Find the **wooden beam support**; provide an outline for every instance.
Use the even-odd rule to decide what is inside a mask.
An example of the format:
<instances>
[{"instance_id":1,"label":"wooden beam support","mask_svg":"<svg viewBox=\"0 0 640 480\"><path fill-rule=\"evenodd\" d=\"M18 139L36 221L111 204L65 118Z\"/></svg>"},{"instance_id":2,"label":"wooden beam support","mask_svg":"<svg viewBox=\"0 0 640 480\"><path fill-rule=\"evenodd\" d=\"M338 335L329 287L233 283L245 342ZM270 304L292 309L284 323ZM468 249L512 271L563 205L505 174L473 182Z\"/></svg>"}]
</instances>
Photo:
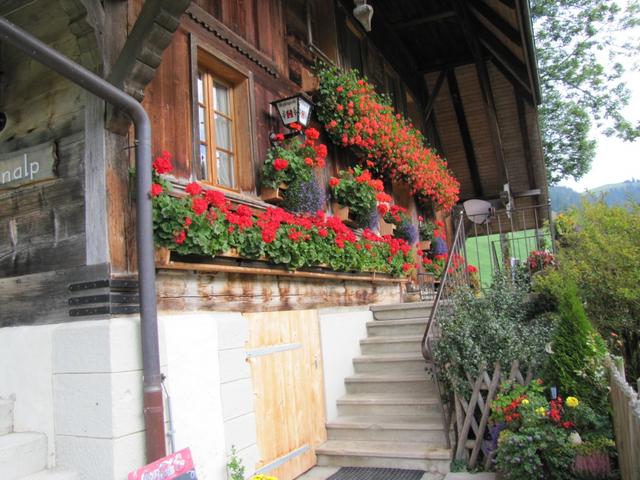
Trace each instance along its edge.
<instances>
[{"instance_id":1,"label":"wooden beam support","mask_svg":"<svg viewBox=\"0 0 640 480\"><path fill-rule=\"evenodd\" d=\"M505 159L497 113L486 62L479 44L478 39L477 32L474 25L471 20L466 1L464 0L453 0L462 22L463 30L467 42L474 56L478 78L482 95L484 109L486 113L491 135L491 139L496 159L497 169L502 172L502 183L509 183L509 175Z\"/></svg>"},{"instance_id":2,"label":"wooden beam support","mask_svg":"<svg viewBox=\"0 0 640 480\"><path fill-rule=\"evenodd\" d=\"M453 18L457 16L456 11L450 10L414 19L407 21L395 23L390 25L396 30L402 30L413 27L441 21L448 19Z\"/></svg>"},{"instance_id":3,"label":"wooden beam support","mask_svg":"<svg viewBox=\"0 0 640 480\"><path fill-rule=\"evenodd\" d=\"M450 69L446 74L450 93L464 149L471 178L474 188L475 197L483 197L483 190L480 178L474 147L461 98L455 72Z\"/></svg>"},{"instance_id":4,"label":"wooden beam support","mask_svg":"<svg viewBox=\"0 0 640 480\"><path fill-rule=\"evenodd\" d=\"M144 90L146 86L153 78L156 69L161 63L163 50L169 45L173 34L180 24L180 18L191 2L187 0L158 0L145 2L141 11L107 80L141 101L144 97Z\"/></svg>"},{"instance_id":5,"label":"wooden beam support","mask_svg":"<svg viewBox=\"0 0 640 480\"><path fill-rule=\"evenodd\" d=\"M533 157L531 147L529 130L527 122L525 105L521 96L514 92L516 102L518 119L524 154L524 159L526 163L528 181L529 189L532 190L536 189L536 181L533 166Z\"/></svg>"},{"instance_id":6,"label":"wooden beam support","mask_svg":"<svg viewBox=\"0 0 640 480\"><path fill-rule=\"evenodd\" d=\"M476 17L483 17L507 38L515 44L520 47L522 46L522 40L520 32L515 28L506 20L495 11L482 1L469 3L469 7Z\"/></svg>"},{"instance_id":7,"label":"wooden beam support","mask_svg":"<svg viewBox=\"0 0 640 480\"><path fill-rule=\"evenodd\" d=\"M502 73L512 86L515 91L525 100L531 105L535 105L534 98L530 91L524 88L519 81L515 79L511 72L504 67L503 64L498 61L494 58L489 59L495 67Z\"/></svg>"},{"instance_id":8,"label":"wooden beam support","mask_svg":"<svg viewBox=\"0 0 640 480\"><path fill-rule=\"evenodd\" d=\"M480 23L476 21L475 30L477 38L480 42L512 75L515 80L526 89L530 91L529 74L526 65L503 44L493 33Z\"/></svg>"},{"instance_id":9,"label":"wooden beam support","mask_svg":"<svg viewBox=\"0 0 640 480\"><path fill-rule=\"evenodd\" d=\"M447 70L455 68L460 66L472 64L474 63L474 58L470 55L466 55L457 59L449 60L437 61L431 64L419 66L418 69L419 73L425 74Z\"/></svg>"},{"instance_id":10,"label":"wooden beam support","mask_svg":"<svg viewBox=\"0 0 640 480\"><path fill-rule=\"evenodd\" d=\"M448 70L446 71L441 71L434 86L434 88L428 98L428 102L425 108L424 116L425 120L425 126L429 122L435 103L435 101L440 91L446 77Z\"/></svg>"},{"instance_id":11,"label":"wooden beam support","mask_svg":"<svg viewBox=\"0 0 640 480\"><path fill-rule=\"evenodd\" d=\"M515 0L499 0L500 2L501 3L509 8L514 9L515 7Z\"/></svg>"}]
</instances>

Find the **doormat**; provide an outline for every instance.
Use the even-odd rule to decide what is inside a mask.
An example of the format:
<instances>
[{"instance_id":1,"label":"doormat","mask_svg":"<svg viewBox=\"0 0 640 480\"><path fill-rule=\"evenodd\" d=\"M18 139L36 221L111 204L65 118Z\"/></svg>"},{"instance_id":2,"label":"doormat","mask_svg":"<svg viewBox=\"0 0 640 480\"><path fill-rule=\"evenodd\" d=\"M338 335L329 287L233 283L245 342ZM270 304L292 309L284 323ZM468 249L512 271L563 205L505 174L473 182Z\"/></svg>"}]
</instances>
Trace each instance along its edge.
<instances>
[{"instance_id":1,"label":"doormat","mask_svg":"<svg viewBox=\"0 0 640 480\"><path fill-rule=\"evenodd\" d=\"M350 467L343 467L326 480L420 480L426 472L419 470L392 469L390 468L372 468Z\"/></svg>"}]
</instances>

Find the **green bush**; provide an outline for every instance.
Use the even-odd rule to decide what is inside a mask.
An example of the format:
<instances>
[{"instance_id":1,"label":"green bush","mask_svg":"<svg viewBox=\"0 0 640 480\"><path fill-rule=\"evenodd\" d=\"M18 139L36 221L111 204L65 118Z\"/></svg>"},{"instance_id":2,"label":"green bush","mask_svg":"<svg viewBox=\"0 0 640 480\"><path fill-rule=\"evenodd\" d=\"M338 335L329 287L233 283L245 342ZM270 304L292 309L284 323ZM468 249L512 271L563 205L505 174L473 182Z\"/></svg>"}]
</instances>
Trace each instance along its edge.
<instances>
[{"instance_id":1,"label":"green bush","mask_svg":"<svg viewBox=\"0 0 640 480\"><path fill-rule=\"evenodd\" d=\"M559 387L562 393L575 395L582 399L595 409L597 413L606 417L608 411L607 384L604 363L605 356L607 352L605 343L590 323L578 295L578 289L573 282L556 273L536 277L534 288L540 291L546 296L554 297L558 307L558 321L556 322L551 343L551 351L544 369L544 377L546 381Z\"/></svg>"},{"instance_id":2,"label":"green bush","mask_svg":"<svg viewBox=\"0 0 640 480\"><path fill-rule=\"evenodd\" d=\"M628 377L634 379L640 377L640 285L640 204L630 204L625 207L608 207L603 201L592 203L583 203L582 207L562 217L559 262L563 276L572 279L578 285L578 293L585 306L587 316L601 334L609 343L610 350L624 357Z\"/></svg>"},{"instance_id":3,"label":"green bush","mask_svg":"<svg viewBox=\"0 0 640 480\"><path fill-rule=\"evenodd\" d=\"M545 345L549 342L552 326L546 316L533 316L534 306L529 294L526 281L519 277L513 281L505 275L497 272L492 284L479 298L469 289L459 290L450 306L440 307L448 310L440 322L441 336L434 350L435 359L439 367L440 375L450 389L466 394L469 389L466 373L470 374L474 379L485 365L491 370L495 362L501 362L502 368L508 368L513 360L520 360L523 371L543 364L545 356Z\"/></svg>"}]
</instances>

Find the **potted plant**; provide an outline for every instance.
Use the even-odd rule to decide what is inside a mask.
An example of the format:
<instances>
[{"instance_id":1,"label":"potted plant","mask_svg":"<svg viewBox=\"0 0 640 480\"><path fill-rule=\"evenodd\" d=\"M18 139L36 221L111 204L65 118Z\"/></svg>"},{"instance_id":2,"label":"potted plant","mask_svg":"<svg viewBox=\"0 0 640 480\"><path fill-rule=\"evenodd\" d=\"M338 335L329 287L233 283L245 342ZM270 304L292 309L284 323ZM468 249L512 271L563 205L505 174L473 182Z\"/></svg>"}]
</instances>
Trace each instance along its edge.
<instances>
[{"instance_id":1,"label":"potted plant","mask_svg":"<svg viewBox=\"0 0 640 480\"><path fill-rule=\"evenodd\" d=\"M418 229L419 233L419 248L424 251L429 251L433 237L434 231L436 228L435 224L428 220L426 220L421 216L418 217L419 223Z\"/></svg>"},{"instance_id":2,"label":"potted plant","mask_svg":"<svg viewBox=\"0 0 640 480\"><path fill-rule=\"evenodd\" d=\"M262 197L264 201L271 203L279 203L285 201L288 187L296 181L309 182L313 177L313 168L324 168L327 151L326 144L316 144L320 132L313 128L309 128L304 131L304 140L299 136L285 138L283 134L275 134L273 144L267 153L262 173ZM300 131L302 127L293 123L290 128Z\"/></svg>"},{"instance_id":3,"label":"potted plant","mask_svg":"<svg viewBox=\"0 0 640 480\"><path fill-rule=\"evenodd\" d=\"M338 177L332 177L329 182L333 198L333 214L347 223L360 228L370 227L373 223L377 222L377 211L378 193L383 193L383 185L381 180L373 179L369 171L360 167L356 167L345 171L340 171Z\"/></svg>"}]
</instances>

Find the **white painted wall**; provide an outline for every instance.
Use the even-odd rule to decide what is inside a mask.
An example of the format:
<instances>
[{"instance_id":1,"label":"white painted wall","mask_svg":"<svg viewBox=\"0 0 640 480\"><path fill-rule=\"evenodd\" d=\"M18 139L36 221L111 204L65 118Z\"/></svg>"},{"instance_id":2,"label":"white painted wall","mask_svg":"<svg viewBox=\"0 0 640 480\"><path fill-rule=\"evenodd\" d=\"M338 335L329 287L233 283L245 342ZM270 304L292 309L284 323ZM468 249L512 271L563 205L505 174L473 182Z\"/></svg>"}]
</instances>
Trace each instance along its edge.
<instances>
[{"instance_id":1,"label":"white painted wall","mask_svg":"<svg viewBox=\"0 0 640 480\"><path fill-rule=\"evenodd\" d=\"M352 375L354 371L352 362L353 358L360 355L360 346L359 341L367 336L366 322L373 320L373 315L367 306L343 307L319 310L321 343L322 347L326 418L328 422L334 420L337 416L337 409L336 400L346 393L344 381L345 377Z\"/></svg>"},{"instance_id":2,"label":"white painted wall","mask_svg":"<svg viewBox=\"0 0 640 480\"><path fill-rule=\"evenodd\" d=\"M18 432L41 432L47 435L49 446L48 465L53 466L55 459L55 444L53 412L52 363L52 336L55 326L48 325L36 327L14 327L0 328L0 398L15 398L14 430Z\"/></svg>"}]
</instances>

